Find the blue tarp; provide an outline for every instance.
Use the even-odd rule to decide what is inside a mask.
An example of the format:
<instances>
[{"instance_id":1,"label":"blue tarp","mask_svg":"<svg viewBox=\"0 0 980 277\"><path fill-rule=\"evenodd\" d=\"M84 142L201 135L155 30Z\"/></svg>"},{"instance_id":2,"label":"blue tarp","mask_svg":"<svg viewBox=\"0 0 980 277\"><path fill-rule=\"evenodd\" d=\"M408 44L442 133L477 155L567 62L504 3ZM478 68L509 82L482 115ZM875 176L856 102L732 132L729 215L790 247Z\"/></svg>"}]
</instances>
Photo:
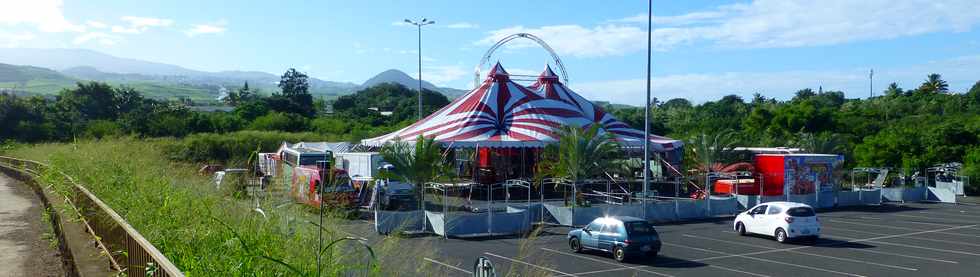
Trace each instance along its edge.
<instances>
[{"instance_id":1,"label":"blue tarp","mask_svg":"<svg viewBox=\"0 0 980 277\"><path fill-rule=\"evenodd\" d=\"M659 222L668 222L676 220L675 204L672 200L668 202L656 202L647 204L647 219L652 221Z\"/></svg>"},{"instance_id":2,"label":"blue tarp","mask_svg":"<svg viewBox=\"0 0 980 277\"><path fill-rule=\"evenodd\" d=\"M860 194L860 198L862 203L867 204L881 204L882 198L882 189L876 189L874 190L862 190Z\"/></svg>"},{"instance_id":3,"label":"blue tarp","mask_svg":"<svg viewBox=\"0 0 980 277\"><path fill-rule=\"evenodd\" d=\"M707 215L705 200L678 200L677 206L678 208L677 215L678 213L678 219L687 219L702 218Z\"/></svg>"},{"instance_id":4,"label":"blue tarp","mask_svg":"<svg viewBox=\"0 0 980 277\"><path fill-rule=\"evenodd\" d=\"M717 198L713 197L709 200L711 201L710 210L710 215L731 215L737 212L738 203L735 197Z\"/></svg>"},{"instance_id":5,"label":"blue tarp","mask_svg":"<svg viewBox=\"0 0 980 277\"><path fill-rule=\"evenodd\" d=\"M863 197L862 192L856 191L840 191L837 195L837 202L838 206L849 206L862 205L861 198Z\"/></svg>"},{"instance_id":6,"label":"blue tarp","mask_svg":"<svg viewBox=\"0 0 980 277\"><path fill-rule=\"evenodd\" d=\"M406 230L416 230L420 229L421 220L419 211L379 211L375 213L375 227L377 232L383 234L388 234L399 231Z\"/></svg>"}]
</instances>

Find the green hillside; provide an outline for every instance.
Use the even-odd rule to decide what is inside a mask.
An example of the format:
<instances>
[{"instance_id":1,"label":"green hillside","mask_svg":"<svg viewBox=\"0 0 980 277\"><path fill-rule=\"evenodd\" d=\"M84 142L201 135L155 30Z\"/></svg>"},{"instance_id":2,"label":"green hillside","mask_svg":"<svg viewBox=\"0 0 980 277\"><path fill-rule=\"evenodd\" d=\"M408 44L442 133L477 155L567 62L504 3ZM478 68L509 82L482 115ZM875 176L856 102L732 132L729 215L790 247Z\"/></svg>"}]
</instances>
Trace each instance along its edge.
<instances>
[{"instance_id":1,"label":"green hillside","mask_svg":"<svg viewBox=\"0 0 980 277\"><path fill-rule=\"evenodd\" d=\"M52 95L64 88L72 87L78 80L64 75L58 72L48 69L30 66L21 66L5 64L0 63L0 90L12 90L29 94Z\"/></svg>"},{"instance_id":2,"label":"green hillside","mask_svg":"<svg viewBox=\"0 0 980 277\"><path fill-rule=\"evenodd\" d=\"M131 87L143 93L145 97L157 99L173 99L184 98L200 102L214 100L217 96L218 86L184 84L173 82L134 79L130 80L115 78L97 78L72 77L56 71L40 67L12 65L0 63L0 91L11 92L24 95L54 95L63 89L75 87L78 81L100 81L109 83L115 86L126 86Z\"/></svg>"}]
</instances>

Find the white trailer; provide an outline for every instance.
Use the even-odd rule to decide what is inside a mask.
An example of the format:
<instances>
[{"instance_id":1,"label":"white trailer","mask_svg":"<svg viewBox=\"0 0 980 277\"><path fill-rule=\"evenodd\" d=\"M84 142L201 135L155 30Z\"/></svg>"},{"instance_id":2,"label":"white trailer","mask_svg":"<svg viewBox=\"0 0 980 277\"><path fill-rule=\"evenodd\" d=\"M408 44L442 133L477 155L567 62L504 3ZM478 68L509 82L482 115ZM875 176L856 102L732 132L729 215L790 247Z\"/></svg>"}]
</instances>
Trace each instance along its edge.
<instances>
[{"instance_id":1,"label":"white trailer","mask_svg":"<svg viewBox=\"0 0 980 277\"><path fill-rule=\"evenodd\" d=\"M335 164L337 168L345 170L351 178L366 179L372 179L377 177L378 170L384 162L382 156L377 152L348 152L346 153L335 153Z\"/></svg>"}]
</instances>

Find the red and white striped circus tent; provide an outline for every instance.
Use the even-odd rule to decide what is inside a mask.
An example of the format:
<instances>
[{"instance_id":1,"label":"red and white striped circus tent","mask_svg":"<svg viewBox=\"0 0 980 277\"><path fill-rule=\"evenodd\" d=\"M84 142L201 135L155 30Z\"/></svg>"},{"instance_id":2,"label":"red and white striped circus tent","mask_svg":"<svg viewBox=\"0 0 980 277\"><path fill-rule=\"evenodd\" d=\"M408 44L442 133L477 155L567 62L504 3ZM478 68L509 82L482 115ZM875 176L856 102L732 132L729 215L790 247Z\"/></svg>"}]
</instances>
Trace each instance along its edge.
<instances>
[{"instance_id":1,"label":"red and white striped circus tent","mask_svg":"<svg viewBox=\"0 0 980 277\"><path fill-rule=\"evenodd\" d=\"M537 81L528 87L548 99L553 99L561 101L573 106L581 113L583 117L589 120L591 124L600 124L602 130L612 133L619 142L624 145L642 147L643 131L634 129L625 123L617 119L580 95L570 89L560 82L559 78L551 68L550 66L546 66L545 70L538 76ZM658 151L668 151L678 148L683 145L681 141L661 136L651 134L649 137L651 144L651 148Z\"/></svg>"},{"instance_id":2,"label":"red and white striped circus tent","mask_svg":"<svg viewBox=\"0 0 980 277\"><path fill-rule=\"evenodd\" d=\"M362 140L362 145L379 146L397 139L404 141L414 141L419 135L434 139L447 147L541 147L558 141L557 131L564 125L586 127L596 123L601 124L603 131L612 133L619 142L630 147L642 147L642 131L630 128L563 85L549 67L530 88L514 83L501 65L497 63L480 86L455 100L446 106L422 120L395 132L375 138ZM651 149L660 152L678 149L683 145L680 141L658 136L651 136Z\"/></svg>"}]
</instances>

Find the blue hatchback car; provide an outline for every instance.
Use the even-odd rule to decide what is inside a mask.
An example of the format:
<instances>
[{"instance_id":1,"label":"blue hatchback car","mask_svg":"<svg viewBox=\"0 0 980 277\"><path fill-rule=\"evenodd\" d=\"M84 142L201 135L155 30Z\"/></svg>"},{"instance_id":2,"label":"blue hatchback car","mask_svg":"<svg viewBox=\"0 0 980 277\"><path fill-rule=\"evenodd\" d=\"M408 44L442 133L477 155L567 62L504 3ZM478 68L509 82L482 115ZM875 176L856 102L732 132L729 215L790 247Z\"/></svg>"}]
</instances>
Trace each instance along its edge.
<instances>
[{"instance_id":1,"label":"blue hatchback car","mask_svg":"<svg viewBox=\"0 0 980 277\"><path fill-rule=\"evenodd\" d=\"M655 257L661 248L661 242L658 233L651 224L639 218L614 216L615 217L601 217L594 220L583 228L572 229L568 235L569 247L577 253L587 249L598 250L612 253L616 260L622 262L628 258L640 256Z\"/></svg>"}]
</instances>

